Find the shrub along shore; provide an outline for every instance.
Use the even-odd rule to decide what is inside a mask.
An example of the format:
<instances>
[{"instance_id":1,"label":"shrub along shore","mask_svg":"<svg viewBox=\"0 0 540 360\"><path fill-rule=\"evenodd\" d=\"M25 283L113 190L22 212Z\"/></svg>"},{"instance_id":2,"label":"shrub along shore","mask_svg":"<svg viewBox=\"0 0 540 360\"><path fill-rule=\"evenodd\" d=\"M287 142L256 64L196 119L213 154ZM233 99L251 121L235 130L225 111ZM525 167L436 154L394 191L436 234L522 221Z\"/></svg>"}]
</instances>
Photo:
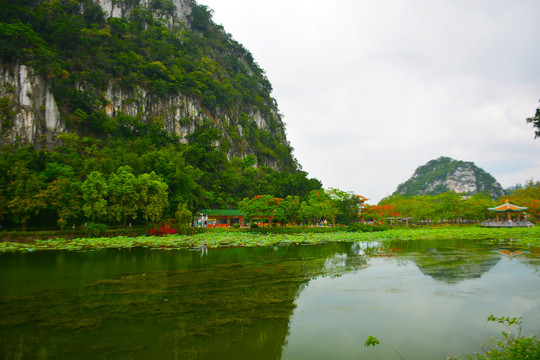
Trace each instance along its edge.
<instances>
[{"instance_id":1,"label":"shrub along shore","mask_svg":"<svg viewBox=\"0 0 540 360\"><path fill-rule=\"evenodd\" d=\"M540 247L540 227L524 228L483 228L474 226L464 227L425 227L408 229L398 228L381 231L367 232L351 231L347 227L337 228L311 228L240 229L208 229L203 232L190 235L173 234L162 236L139 235L135 236L91 237L41 239L26 236L18 239L10 238L10 234L0 232L0 252L26 252L50 250L60 250L77 251L107 249L124 249L140 247L146 247L156 249L184 249L205 247L210 248L228 246L285 246L293 244L316 244L328 242L349 242L403 240L450 240L455 239L497 241L505 241L512 240L515 245L526 247Z\"/></svg>"}]
</instances>

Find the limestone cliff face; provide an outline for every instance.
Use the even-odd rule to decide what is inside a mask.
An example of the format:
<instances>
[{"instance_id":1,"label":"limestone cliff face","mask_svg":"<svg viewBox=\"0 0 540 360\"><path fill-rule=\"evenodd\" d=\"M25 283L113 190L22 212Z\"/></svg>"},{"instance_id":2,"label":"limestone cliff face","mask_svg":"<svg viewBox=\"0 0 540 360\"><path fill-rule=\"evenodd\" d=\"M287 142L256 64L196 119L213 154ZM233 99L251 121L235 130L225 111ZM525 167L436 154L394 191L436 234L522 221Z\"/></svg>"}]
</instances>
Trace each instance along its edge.
<instances>
[{"instance_id":1,"label":"limestone cliff face","mask_svg":"<svg viewBox=\"0 0 540 360\"><path fill-rule=\"evenodd\" d=\"M114 17L121 18L129 16L137 4L147 8L150 7L151 0L140 0L137 2L133 2L113 0L98 0L96 1L101 7L107 13L108 17ZM186 22L191 12L191 0L171 0L171 2L175 7L169 11L165 9L159 9L162 11L157 11L155 15L161 17L171 24L181 22Z\"/></svg>"},{"instance_id":2,"label":"limestone cliff face","mask_svg":"<svg viewBox=\"0 0 540 360\"><path fill-rule=\"evenodd\" d=\"M18 64L11 66L0 63L0 99L2 99L2 120L0 124L0 145L14 143L20 140L35 144L51 142L58 134L65 130L65 124L60 118L59 111L53 95L45 78L34 73L32 69L24 65Z\"/></svg>"},{"instance_id":3,"label":"limestone cliff face","mask_svg":"<svg viewBox=\"0 0 540 360\"><path fill-rule=\"evenodd\" d=\"M452 191L460 194L471 195L488 192L492 197L496 198L504 195L504 191L499 183L490 174L479 168L472 162L465 162L456 160L446 157L440 157L439 159L433 160L424 165L417 168L414 174L409 180L404 183L399 185L395 193L397 195L405 195L409 196L424 195L437 195L448 191Z\"/></svg>"},{"instance_id":4,"label":"limestone cliff face","mask_svg":"<svg viewBox=\"0 0 540 360\"><path fill-rule=\"evenodd\" d=\"M111 82L106 91L94 88L91 84L79 80L73 87L78 91L95 94L96 98L100 98L101 108L94 111L103 111L112 118L120 113L135 117L158 121L170 135L176 134L181 142L187 142L187 136L192 133L204 122L209 122L223 134L216 144L226 143L228 157L254 154L258 156L260 164L276 169L280 167L275 155L264 157L269 151L257 149L257 144L261 144L260 140L249 140L244 137L248 127L262 131L276 143L285 148L289 148L284 125L274 100L266 100L263 113L257 106L247 105L237 106L227 109L215 108L211 110L204 106L201 95L195 97L181 91L174 94L156 96L142 86L123 87ZM39 147L53 145L58 135L65 131L75 131L67 125L70 112L76 109L65 109L54 92L53 80L42 75L20 61L8 61L0 58L0 118L0 146L17 142L26 142ZM113 17L126 18L137 8L145 7L151 10L153 16L165 22L168 26L181 29L189 27L190 15L196 5L193 0L175 0L158 2L150 0L97 0L93 2L101 7L107 20ZM247 75L254 72L243 58L238 58L238 64L245 67Z\"/></svg>"}]
</instances>

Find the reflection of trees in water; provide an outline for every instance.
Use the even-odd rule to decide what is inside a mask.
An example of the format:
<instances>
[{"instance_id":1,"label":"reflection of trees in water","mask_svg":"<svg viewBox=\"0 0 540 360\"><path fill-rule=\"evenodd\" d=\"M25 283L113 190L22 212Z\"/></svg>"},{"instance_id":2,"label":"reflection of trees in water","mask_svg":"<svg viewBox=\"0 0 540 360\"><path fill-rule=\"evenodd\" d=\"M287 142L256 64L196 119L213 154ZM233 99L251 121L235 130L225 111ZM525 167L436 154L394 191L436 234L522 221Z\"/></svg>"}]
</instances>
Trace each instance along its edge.
<instances>
[{"instance_id":1,"label":"reflection of trees in water","mask_svg":"<svg viewBox=\"0 0 540 360\"><path fill-rule=\"evenodd\" d=\"M363 242L350 244L347 250L348 251L336 253L326 259L323 269L322 275L335 277L336 276L340 276L348 272L364 268L367 266L366 257L373 253L377 252L381 247L381 243L373 241L374 242Z\"/></svg>"},{"instance_id":2,"label":"reflection of trees in water","mask_svg":"<svg viewBox=\"0 0 540 360\"><path fill-rule=\"evenodd\" d=\"M319 245L264 248L232 248L210 249L204 254L193 251L160 251L140 249L81 253L56 252L26 255L26 261L41 259L40 266L34 269L50 275L60 274L53 287L42 285L18 295L0 296L1 317L0 322L0 358L128 358L137 359L160 358L205 359L251 359L255 353L258 359L280 359L289 330L289 320L293 313L298 295L311 279L323 276L337 276L366 267L368 257L399 255L396 260L405 259L413 260L424 273L438 280L450 283L481 276L499 261L491 246L466 242L441 246L442 242L400 242L332 243ZM13 271L22 271L19 258L13 257Z\"/></svg>"},{"instance_id":3,"label":"reflection of trees in water","mask_svg":"<svg viewBox=\"0 0 540 360\"><path fill-rule=\"evenodd\" d=\"M66 257L65 253L50 253L51 257L60 256L69 266L62 271L86 273L91 268L115 267L114 274L122 274L122 267L126 269L124 275L86 278L82 286L73 287L71 282L67 287L45 290L41 289L31 294L0 297L3 317L0 321L0 332L5 335L0 340L1 356L8 358L128 358L139 359L162 358L203 359L251 359L255 353L258 359L279 359L288 333L289 320L295 307L295 299L310 279L320 276L336 276L362 267L365 263L362 256L351 250L351 243L331 243L318 246L292 246L279 248L212 249L203 256L195 252L163 252L150 250L110 251L75 254ZM54 267L57 262L52 258L49 266ZM93 266L88 267L87 259Z\"/></svg>"}]
</instances>

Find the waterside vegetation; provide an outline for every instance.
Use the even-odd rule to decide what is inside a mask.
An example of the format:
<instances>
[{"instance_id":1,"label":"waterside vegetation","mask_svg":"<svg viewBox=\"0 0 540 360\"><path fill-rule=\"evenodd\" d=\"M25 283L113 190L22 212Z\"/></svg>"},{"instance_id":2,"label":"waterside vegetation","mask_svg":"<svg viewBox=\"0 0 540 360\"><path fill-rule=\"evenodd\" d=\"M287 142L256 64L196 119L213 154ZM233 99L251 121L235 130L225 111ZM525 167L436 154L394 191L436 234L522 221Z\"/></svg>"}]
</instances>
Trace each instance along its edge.
<instances>
[{"instance_id":1,"label":"waterside vegetation","mask_svg":"<svg viewBox=\"0 0 540 360\"><path fill-rule=\"evenodd\" d=\"M533 247L540 247L540 228L509 228L489 229L477 227L464 227L446 226L444 227L427 227L412 229L392 229L384 231L362 232L347 231L346 227L328 228L306 228L291 228L287 231L283 230L279 233L267 231L263 229L250 230L246 229L214 229L199 233L190 235L175 234L162 236L146 236L86 237L69 239L61 238L18 241L10 241L9 237L13 235L2 233L4 242L0 242L0 252L28 252L50 250L60 250L77 251L107 249L120 249L142 247L171 250L176 249L202 249L229 246L239 246L243 247L258 246L286 246L292 244L303 244L307 245L331 242L346 242L406 240L410 241L425 240L481 240L497 242L511 240L516 246Z\"/></svg>"}]
</instances>

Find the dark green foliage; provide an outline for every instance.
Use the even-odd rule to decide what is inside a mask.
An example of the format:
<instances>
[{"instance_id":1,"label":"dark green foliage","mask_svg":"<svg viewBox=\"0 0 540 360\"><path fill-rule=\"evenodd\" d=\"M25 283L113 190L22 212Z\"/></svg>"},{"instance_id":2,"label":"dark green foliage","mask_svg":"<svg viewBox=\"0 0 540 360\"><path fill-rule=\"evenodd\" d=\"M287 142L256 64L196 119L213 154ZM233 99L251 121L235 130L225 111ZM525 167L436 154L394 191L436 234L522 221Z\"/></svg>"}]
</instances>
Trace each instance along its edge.
<instances>
[{"instance_id":1,"label":"dark green foliage","mask_svg":"<svg viewBox=\"0 0 540 360\"><path fill-rule=\"evenodd\" d=\"M0 196L5 204L11 203L13 207L4 206L0 210L5 216L4 227L13 227L24 222L33 227L49 226L55 222L68 228L74 223L80 225L92 219L84 215L83 206L87 204L82 195L81 185L93 171L101 172L106 178L117 173L122 166L128 165L136 175L154 172L168 185L168 208L164 210L163 218L174 217L179 205L185 204L190 211L203 208L237 208L240 199L261 193L292 194L304 197L315 188L320 188L320 181L308 178L306 172L294 172L276 171L263 166L255 167L246 165L253 163L254 157L247 157L245 163L242 159L234 158L229 161L223 151L213 145L212 139L219 134L203 127L194 136L199 137L202 142L187 145L174 142L168 143L144 134L126 139L111 140L106 144L96 139L70 134L61 134L57 148L37 150L33 147L4 147L0 153ZM112 224L123 225L124 220L118 220L105 213L102 221ZM144 218L138 217L133 223L144 223Z\"/></svg>"},{"instance_id":2,"label":"dark green foliage","mask_svg":"<svg viewBox=\"0 0 540 360\"><path fill-rule=\"evenodd\" d=\"M85 224L82 229L83 232L86 237L98 237L106 233L108 229L108 228L105 224L99 223L95 223L92 222Z\"/></svg>"},{"instance_id":3,"label":"dark green foliage","mask_svg":"<svg viewBox=\"0 0 540 360\"><path fill-rule=\"evenodd\" d=\"M8 130L13 127L14 123L14 117L17 113L13 105L8 97L2 97L0 100L0 130L4 130L4 131Z\"/></svg>"}]
</instances>

